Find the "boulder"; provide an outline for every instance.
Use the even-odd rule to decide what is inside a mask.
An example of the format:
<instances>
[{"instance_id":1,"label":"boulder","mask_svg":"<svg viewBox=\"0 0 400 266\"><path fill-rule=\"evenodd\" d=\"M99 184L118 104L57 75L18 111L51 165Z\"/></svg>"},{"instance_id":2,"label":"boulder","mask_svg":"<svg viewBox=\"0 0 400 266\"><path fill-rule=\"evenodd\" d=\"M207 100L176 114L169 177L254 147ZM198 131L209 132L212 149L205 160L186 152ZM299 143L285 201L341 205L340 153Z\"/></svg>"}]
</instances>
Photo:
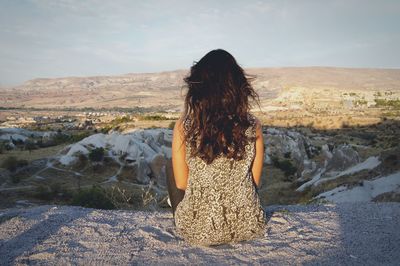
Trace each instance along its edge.
<instances>
[{"instance_id":1,"label":"boulder","mask_svg":"<svg viewBox=\"0 0 400 266\"><path fill-rule=\"evenodd\" d=\"M346 144L341 144L340 146L334 147L332 152L332 156L329 155L326 159L326 172L334 171L335 172L344 170L360 162L360 157L357 151L354 150L350 145Z\"/></svg>"}]
</instances>

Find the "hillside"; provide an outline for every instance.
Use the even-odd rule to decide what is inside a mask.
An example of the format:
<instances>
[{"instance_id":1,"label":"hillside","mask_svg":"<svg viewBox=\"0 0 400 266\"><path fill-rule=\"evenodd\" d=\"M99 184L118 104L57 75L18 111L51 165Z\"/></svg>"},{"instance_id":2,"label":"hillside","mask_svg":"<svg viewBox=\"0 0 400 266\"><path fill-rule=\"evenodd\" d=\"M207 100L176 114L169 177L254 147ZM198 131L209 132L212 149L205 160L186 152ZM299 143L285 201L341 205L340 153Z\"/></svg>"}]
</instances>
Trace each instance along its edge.
<instances>
[{"instance_id":1,"label":"hillside","mask_svg":"<svg viewBox=\"0 0 400 266\"><path fill-rule=\"evenodd\" d=\"M0 90L0 102L2 107L19 107L56 108L61 107L82 108L86 107L101 108L123 107L128 108L136 107L155 108L159 110L181 110L184 92L182 78L187 74L188 70L178 70L169 72L134 74L135 73L115 76L72 77L52 78L39 78L28 81L21 85L13 88ZM367 101L373 102L375 92L387 93L391 98L400 96L400 69L367 69L324 67L283 67L281 68L252 68L246 69L247 73L256 78L253 83L261 98L263 110L273 110L290 107L306 109L312 107L312 103L323 106L328 101L339 101L364 96ZM350 92L354 94L346 96L342 94Z\"/></svg>"},{"instance_id":2,"label":"hillside","mask_svg":"<svg viewBox=\"0 0 400 266\"><path fill-rule=\"evenodd\" d=\"M166 177L172 175L171 156L172 130L165 128L141 129L133 127L122 132L114 131L84 135L75 141L66 133L33 131L19 128L0 128L0 139L6 148L0 156L0 161L5 161L0 167L0 208L10 207L23 201L43 204L43 200L47 203L61 198L63 202L67 202L73 197L71 193L82 188L98 185L111 190L120 189L131 195L130 204L136 205L149 195L152 204L162 207L165 203L166 191ZM350 127L337 130L323 131L311 130L307 128L285 128L263 127L265 150L263 174L261 178L262 184L259 191L264 205L302 203L320 199L337 201L339 195L350 201L400 201L400 168L398 136L400 131L400 122L388 120L379 124L366 127ZM31 150L26 148L29 143L37 143ZM114 203L124 205L129 201L122 200ZM27 163L12 168L14 164L21 164L25 159ZM50 149L51 145L59 144ZM12 155L17 158L11 160ZM60 193L65 196L59 198Z\"/></svg>"},{"instance_id":3,"label":"hillside","mask_svg":"<svg viewBox=\"0 0 400 266\"><path fill-rule=\"evenodd\" d=\"M0 141L5 147L0 157L0 208L54 203L59 204L68 204L78 197L77 191L90 188L94 185L104 188L105 197L110 199L116 208L143 208L148 209L165 207L167 194L166 179L173 175L171 160L172 129L164 128L142 129L131 127L122 132L111 130L107 133L95 133L71 136L69 132L35 131L18 128L0 128ZM347 201L400 202L400 168L398 135L400 131L400 122L388 120L375 125L363 127L349 127L336 130L325 131L311 130L307 128L289 128L263 127L265 149L263 169L259 191L263 205L308 203L318 201L342 202ZM86 191L92 197L95 191Z\"/></svg>"},{"instance_id":4,"label":"hillside","mask_svg":"<svg viewBox=\"0 0 400 266\"><path fill-rule=\"evenodd\" d=\"M0 260L2 265L21 264L32 264L61 265L69 264L88 265L124 265L207 264L230 265L234 264L277 265L289 264L304 265L396 265L400 260L400 233L398 226L400 219L400 203L370 203L354 204L274 206L266 208L269 219L264 238L243 242L211 247L191 246L176 234L171 211L144 212L138 211L110 211L64 206L49 205L26 209L10 209L0 211Z\"/></svg>"}]
</instances>

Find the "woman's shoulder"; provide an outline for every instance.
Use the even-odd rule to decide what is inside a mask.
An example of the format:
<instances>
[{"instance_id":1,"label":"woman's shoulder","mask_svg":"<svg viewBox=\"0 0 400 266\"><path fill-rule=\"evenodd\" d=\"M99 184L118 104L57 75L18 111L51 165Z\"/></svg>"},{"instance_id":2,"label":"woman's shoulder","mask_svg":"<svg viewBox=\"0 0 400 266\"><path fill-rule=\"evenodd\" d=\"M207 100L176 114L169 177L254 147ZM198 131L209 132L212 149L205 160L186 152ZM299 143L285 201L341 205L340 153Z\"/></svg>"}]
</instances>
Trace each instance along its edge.
<instances>
[{"instance_id":1,"label":"woman's shoulder","mask_svg":"<svg viewBox=\"0 0 400 266\"><path fill-rule=\"evenodd\" d=\"M259 128L261 127L261 123L258 117L255 115L251 113L248 113L248 117L250 122L255 128Z\"/></svg>"},{"instance_id":2,"label":"woman's shoulder","mask_svg":"<svg viewBox=\"0 0 400 266\"><path fill-rule=\"evenodd\" d=\"M186 135L187 130L188 132L189 121L189 117L187 115L181 114L178 119L175 123L174 130L179 130L182 135Z\"/></svg>"},{"instance_id":3,"label":"woman's shoulder","mask_svg":"<svg viewBox=\"0 0 400 266\"><path fill-rule=\"evenodd\" d=\"M190 120L190 118L188 114L184 115L186 114L181 114L179 119L180 119L181 122L184 127L186 127L188 124Z\"/></svg>"},{"instance_id":4,"label":"woman's shoulder","mask_svg":"<svg viewBox=\"0 0 400 266\"><path fill-rule=\"evenodd\" d=\"M248 117L250 124L249 129L245 131L250 133L252 137L257 138L261 133L262 135L262 130L261 123L259 119L256 115L249 113L248 112Z\"/></svg>"},{"instance_id":5,"label":"woman's shoulder","mask_svg":"<svg viewBox=\"0 0 400 266\"><path fill-rule=\"evenodd\" d=\"M254 121L258 120L258 118L252 113L247 113L247 115L249 119L249 120Z\"/></svg>"}]
</instances>

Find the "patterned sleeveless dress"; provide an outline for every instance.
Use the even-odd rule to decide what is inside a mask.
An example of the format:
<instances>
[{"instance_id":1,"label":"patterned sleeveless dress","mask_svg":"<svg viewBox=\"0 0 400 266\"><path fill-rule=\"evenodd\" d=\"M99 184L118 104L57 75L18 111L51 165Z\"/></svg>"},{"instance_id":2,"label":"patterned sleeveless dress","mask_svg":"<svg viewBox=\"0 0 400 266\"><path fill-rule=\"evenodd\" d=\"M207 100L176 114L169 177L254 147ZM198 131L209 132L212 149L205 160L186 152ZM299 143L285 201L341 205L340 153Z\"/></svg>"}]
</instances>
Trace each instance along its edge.
<instances>
[{"instance_id":1,"label":"patterned sleeveless dress","mask_svg":"<svg viewBox=\"0 0 400 266\"><path fill-rule=\"evenodd\" d=\"M216 157L209 166L199 157L190 157L190 145L186 142L186 159L189 170L188 183L184 197L177 207L174 216L177 234L193 245L209 246L227 243L233 243L245 240L249 240L264 236L266 228L266 215L259 198L258 191L252 177L251 167L255 154L255 142L249 142L245 148L246 152L244 158L238 161L221 156ZM254 116L249 114L251 125L246 131L246 136L256 136L256 124ZM186 133L188 119L184 119L183 124Z\"/></svg>"}]
</instances>

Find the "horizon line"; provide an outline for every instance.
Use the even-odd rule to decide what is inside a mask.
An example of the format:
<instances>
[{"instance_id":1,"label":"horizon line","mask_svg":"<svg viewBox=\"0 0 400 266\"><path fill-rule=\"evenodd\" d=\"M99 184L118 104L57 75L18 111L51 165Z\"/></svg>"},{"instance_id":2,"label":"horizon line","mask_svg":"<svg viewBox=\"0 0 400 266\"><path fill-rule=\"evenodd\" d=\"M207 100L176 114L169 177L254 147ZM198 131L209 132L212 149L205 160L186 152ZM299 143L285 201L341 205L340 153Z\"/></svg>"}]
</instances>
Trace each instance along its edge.
<instances>
[{"instance_id":1,"label":"horizon line","mask_svg":"<svg viewBox=\"0 0 400 266\"><path fill-rule=\"evenodd\" d=\"M49 77L38 77L26 80L21 83L16 84L4 85L0 84L0 88L12 88L20 86L30 81L39 80L65 79L68 78L86 78L105 77L109 77L142 74L155 74L173 72L185 71L189 71L191 67L185 68L187 69L182 68L167 70L158 71L150 72L130 72L118 74L110 74L76 75L72 75ZM400 70L400 67L356 67L334 66L319 65L301 66L257 66L245 67L239 64L244 70L255 69L272 69L295 68L316 68L351 69L357 69L361 70L363 69L367 70L368 69L373 70L371 69L380 70Z\"/></svg>"}]
</instances>

